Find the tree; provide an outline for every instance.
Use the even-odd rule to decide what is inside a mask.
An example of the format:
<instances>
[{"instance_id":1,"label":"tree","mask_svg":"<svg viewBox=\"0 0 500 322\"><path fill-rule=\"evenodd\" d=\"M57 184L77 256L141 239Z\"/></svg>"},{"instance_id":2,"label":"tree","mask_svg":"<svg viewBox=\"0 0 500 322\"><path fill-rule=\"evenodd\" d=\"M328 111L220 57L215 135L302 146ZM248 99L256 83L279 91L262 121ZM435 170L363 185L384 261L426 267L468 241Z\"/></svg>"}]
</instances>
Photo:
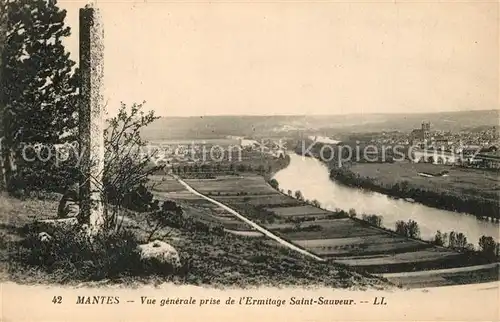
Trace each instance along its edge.
<instances>
[{"instance_id":1,"label":"tree","mask_svg":"<svg viewBox=\"0 0 500 322\"><path fill-rule=\"evenodd\" d=\"M295 191L295 198L302 201L303 199L304 201L304 198L300 190L296 190L298 191Z\"/></svg>"},{"instance_id":2,"label":"tree","mask_svg":"<svg viewBox=\"0 0 500 322\"><path fill-rule=\"evenodd\" d=\"M411 238L419 238L420 236L420 230L418 224L414 221L410 219L407 224L407 236Z\"/></svg>"},{"instance_id":3,"label":"tree","mask_svg":"<svg viewBox=\"0 0 500 322\"><path fill-rule=\"evenodd\" d=\"M452 230L449 234L449 242L448 244L450 248L455 248L456 246L456 233L453 231Z\"/></svg>"},{"instance_id":4,"label":"tree","mask_svg":"<svg viewBox=\"0 0 500 322\"><path fill-rule=\"evenodd\" d=\"M277 180L273 178L268 181L268 182L271 187L276 190L279 190L279 184Z\"/></svg>"},{"instance_id":5,"label":"tree","mask_svg":"<svg viewBox=\"0 0 500 322\"><path fill-rule=\"evenodd\" d=\"M409 182L405 180L400 183L399 188L400 190L403 194L407 192L409 187Z\"/></svg>"},{"instance_id":6,"label":"tree","mask_svg":"<svg viewBox=\"0 0 500 322\"><path fill-rule=\"evenodd\" d=\"M490 236L485 236L483 235L479 240L479 244L480 252L487 257L492 259L495 258L496 254L496 248L497 246L495 240Z\"/></svg>"},{"instance_id":7,"label":"tree","mask_svg":"<svg viewBox=\"0 0 500 322\"><path fill-rule=\"evenodd\" d=\"M149 242L154 239L153 237L157 234L163 229L170 226L173 227L181 227L183 224L183 212L182 208L173 201L167 200L162 203L161 209L157 209L145 215L145 221L148 227L147 231L148 235L146 241ZM162 236L158 236L161 238L167 237L171 231L170 229L167 233Z\"/></svg>"},{"instance_id":8,"label":"tree","mask_svg":"<svg viewBox=\"0 0 500 322\"><path fill-rule=\"evenodd\" d=\"M287 192L288 195L291 196L292 196L293 193L292 190L288 189Z\"/></svg>"},{"instance_id":9,"label":"tree","mask_svg":"<svg viewBox=\"0 0 500 322\"><path fill-rule=\"evenodd\" d=\"M398 220L395 225L396 231L398 234L407 236L406 226L406 223L403 221L402 220Z\"/></svg>"},{"instance_id":10,"label":"tree","mask_svg":"<svg viewBox=\"0 0 500 322\"><path fill-rule=\"evenodd\" d=\"M364 221L365 221L375 226L380 227L382 226L382 216L374 215L376 214L370 215L365 215L365 213L362 217Z\"/></svg>"},{"instance_id":11,"label":"tree","mask_svg":"<svg viewBox=\"0 0 500 322\"><path fill-rule=\"evenodd\" d=\"M458 233L456 236L456 248L458 248L460 250L464 250L468 244L466 236L462 233Z\"/></svg>"},{"instance_id":12,"label":"tree","mask_svg":"<svg viewBox=\"0 0 500 322\"><path fill-rule=\"evenodd\" d=\"M311 205L318 208L321 208L321 203L317 200L315 199L311 201Z\"/></svg>"},{"instance_id":13,"label":"tree","mask_svg":"<svg viewBox=\"0 0 500 322\"><path fill-rule=\"evenodd\" d=\"M104 202L115 206L112 212L107 219L109 223L114 223L121 206L126 206L126 198L134 191L139 191L139 195L147 195L143 188L148 182L148 176L164 168L164 166L155 166L151 161L157 151L150 154L144 153L147 142L142 139L140 135L142 129L157 119L152 111L146 113L142 110L144 102L141 104L133 104L129 109L123 102L117 114L118 115L108 120L108 127L104 130L105 156L105 160L103 174L103 185L102 190Z\"/></svg>"},{"instance_id":14,"label":"tree","mask_svg":"<svg viewBox=\"0 0 500 322\"><path fill-rule=\"evenodd\" d=\"M349 217L354 218L357 216L356 211L354 208L350 208L348 212L349 216Z\"/></svg>"},{"instance_id":15,"label":"tree","mask_svg":"<svg viewBox=\"0 0 500 322\"><path fill-rule=\"evenodd\" d=\"M438 230L436 233L436 234L433 241L434 244L440 246L444 246L447 238L447 234L446 233L444 234L440 231Z\"/></svg>"},{"instance_id":16,"label":"tree","mask_svg":"<svg viewBox=\"0 0 500 322\"><path fill-rule=\"evenodd\" d=\"M418 225L415 221L410 219L409 221L405 223L404 221L400 220L396 222L396 232L399 234L412 238L419 238L420 234L420 230Z\"/></svg>"},{"instance_id":17,"label":"tree","mask_svg":"<svg viewBox=\"0 0 500 322\"><path fill-rule=\"evenodd\" d=\"M28 163L23 159L21 151L24 144L42 144L49 147L75 139L77 115L78 73L74 68L75 62L71 60L63 45L63 39L70 35L70 28L64 25L66 11L59 8L55 0L5 0L4 7L6 32L2 50L0 88L0 118L2 122L3 139L2 144L3 165L8 189L12 191L22 185L33 186L40 182L45 188L51 182L57 183L64 175L54 179L54 161ZM46 180L33 180L43 176Z\"/></svg>"}]
</instances>

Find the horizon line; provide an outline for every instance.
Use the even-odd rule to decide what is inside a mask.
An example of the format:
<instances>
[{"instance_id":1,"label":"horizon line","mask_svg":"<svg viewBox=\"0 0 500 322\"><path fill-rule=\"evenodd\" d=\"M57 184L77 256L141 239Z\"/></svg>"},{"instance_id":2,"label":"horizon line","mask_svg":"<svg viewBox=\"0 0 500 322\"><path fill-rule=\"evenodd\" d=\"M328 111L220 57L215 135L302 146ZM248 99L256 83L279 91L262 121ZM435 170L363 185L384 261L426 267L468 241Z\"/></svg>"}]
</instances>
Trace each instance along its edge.
<instances>
[{"instance_id":1,"label":"horizon line","mask_svg":"<svg viewBox=\"0 0 500 322\"><path fill-rule=\"evenodd\" d=\"M448 110L428 112L404 112L406 113L398 112L386 112L372 113L374 112L367 113L363 113L359 112L355 113L335 114L216 114L194 115L156 115L157 117L164 118L193 118L216 117L318 117L345 116L349 116L372 115L417 115L430 114L453 113L476 112L488 112L495 111L500 114L500 109L491 108L493 109L469 110Z\"/></svg>"}]
</instances>

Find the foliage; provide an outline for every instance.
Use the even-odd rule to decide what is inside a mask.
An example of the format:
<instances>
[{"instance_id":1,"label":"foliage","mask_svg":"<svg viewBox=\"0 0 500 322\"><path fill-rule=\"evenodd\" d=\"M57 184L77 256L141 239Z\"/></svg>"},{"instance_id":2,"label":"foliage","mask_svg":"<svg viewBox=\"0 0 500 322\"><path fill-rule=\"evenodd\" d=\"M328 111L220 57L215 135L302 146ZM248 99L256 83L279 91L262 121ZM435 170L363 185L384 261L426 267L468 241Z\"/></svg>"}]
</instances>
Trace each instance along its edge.
<instances>
[{"instance_id":1,"label":"foliage","mask_svg":"<svg viewBox=\"0 0 500 322\"><path fill-rule=\"evenodd\" d=\"M145 113L143 109L143 104L133 104L129 109L123 102L116 117L108 119L108 127L104 130L105 154L105 161L103 175L103 197L106 202L116 206L110 214L108 219L111 223L116 221L116 216L121 206L128 206L140 210L147 211L156 208L158 204L152 200L152 195L147 191L146 186L150 175L164 168L164 166L156 166L150 161L158 151L147 151L147 142L142 139L139 131L157 119L152 111Z\"/></svg>"},{"instance_id":2,"label":"foliage","mask_svg":"<svg viewBox=\"0 0 500 322\"><path fill-rule=\"evenodd\" d=\"M369 190L400 198L411 198L417 202L424 204L428 206L452 211L469 213L479 217L489 216L495 218L500 218L500 208L498 205L497 198L488 199L478 196L460 195L443 192L410 185L408 181L397 182L392 184L380 182L368 177L363 177L346 168L337 168L333 167L330 172L330 177L343 184L350 186Z\"/></svg>"},{"instance_id":3,"label":"foliage","mask_svg":"<svg viewBox=\"0 0 500 322\"><path fill-rule=\"evenodd\" d=\"M466 236L462 233L461 232L451 231L448 236L448 247L452 248L453 249L461 251L466 250L473 250L473 245L468 243Z\"/></svg>"},{"instance_id":4,"label":"foliage","mask_svg":"<svg viewBox=\"0 0 500 322\"><path fill-rule=\"evenodd\" d=\"M363 220L375 226L380 227L382 226L383 217L375 214L369 215L363 214L362 217Z\"/></svg>"},{"instance_id":5,"label":"foliage","mask_svg":"<svg viewBox=\"0 0 500 322\"><path fill-rule=\"evenodd\" d=\"M483 235L479 240L479 245L480 251L484 256L488 258L493 259L499 255L497 255L498 249L498 245L493 238L493 237L489 236L485 236Z\"/></svg>"},{"instance_id":6,"label":"foliage","mask_svg":"<svg viewBox=\"0 0 500 322\"><path fill-rule=\"evenodd\" d=\"M449 234L449 239L448 246L451 248L455 248L456 246L456 233L453 231L452 230Z\"/></svg>"},{"instance_id":7,"label":"foliage","mask_svg":"<svg viewBox=\"0 0 500 322\"><path fill-rule=\"evenodd\" d=\"M159 204L158 200L155 200L153 194L149 191L145 185L140 184L137 188L126 193L123 200L123 206L131 210L142 212L158 210L159 208Z\"/></svg>"},{"instance_id":8,"label":"foliage","mask_svg":"<svg viewBox=\"0 0 500 322\"><path fill-rule=\"evenodd\" d=\"M436 234L433 241L432 241L435 245L440 246L445 246L446 242L447 242L448 234L446 233L442 233L442 232L438 230L436 233Z\"/></svg>"},{"instance_id":9,"label":"foliage","mask_svg":"<svg viewBox=\"0 0 500 322\"><path fill-rule=\"evenodd\" d=\"M348 212L349 216L349 217L354 218L357 216L356 211L354 208L351 208L351 210L350 208Z\"/></svg>"},{"instance_id":10,"label":"foliage","mask_svg":"<svg viewBox=\"0 0 500 322\"><path fill-rule=\"evenodd\" d=\"M13 255L11 260L22 266L43 268L47 273L55 273L64 275L69 280L76 280L89 281L107 279L115 279L127 276L136 276L159 275L167 277L177 273L170 264L150 263L141 259L137 247L139 243L134 234L126 230L122 230L118 232L108 232L104 231L95 236L90 240L86 234L77 230L57 230L52 233L53 241L46 243L39 242L37 234L32 233L19 245L17 254Z\"/></svg>"},{"instance_id":11,"label":"foliage","mask_svg":"<svg viewBox=\"0 0 500 322\"><path fill-rule=\"evenodd\" d=\"M395 225L396 227L396 232L399 234L412 238L419 238L420 234L420 230L418 225L415 221L410 219L407 223L401 220L397 221Z\"/></svg>"},{"instance_id":12,"label":"foliage","mask_svg":"<svg viewBox=\"0 0 500 322\"><path fill-rule=\"evenodd\" d=\"M318 200L314 199L311 201L311 205L318 208L321 208L321 204Z\"/></svg>"},{"instance_id":13,"label":"foliage","mask_svg":"<svg viewBox=\"0 0 500 322\"><path fill-rule=\"evenodd\" d=\"M462 233L461 232L456 235L456 242L455 247L460 250L466 249L466 248L468 244L466 236Z\"/></svg>"},{"instance_id":14,"label":"foliage","mask_svg":"<svg viewBox=\"0 0 500 322\"><path fill-rule=\"evenodd\" d=\"M277 180L273 178L268 181L268 182L270 186L276 190L279 190L279 184Z\"/></svg>"},{"instance_id":15,"label":"foliage","mask_svg":"<svg viewBox=\"0 0 500 322\"><path fill-rule=\"evenodd\" d=\"M178 228L183 225L183 212L182 208L173 201L167 200L162 203L161 209L156 210L146 214L145 218L148 228L147 230L148 232L147 242L158 238L154 236L160 231L168 227L173 227ZM167 234L159 237L161 239L162 239L168 236L168 232Z\"/></svg>"},{"instance_id":16,"label":"foliage","mask_svg":"<svg viewBox=\"0 0 500 322\"><path fill-rule=\"evenodd\" d=\"M57 144L74 140L76 132L77 116L78 73L74 70L75 62L71 60L63 45L63 40L70 35L70 28L64 25L66 11L59 8L55 0L7 0L2 3L2 16L6 30L1 53L0 104L1 126L3 165L9 190L13 191L20 188L36 189L45 188L51 184L61 183L65 178L74 175L66 168L56 167L54 158L43 162L26 162L22 156L23 144L42 144L51 149Z\"/></svg>"},{"instance_id":17,"label":"foliage","mask_svg":"<svg viewBox=\"0 0 500 322\"><path fill-rule=\"evenodd\" d=\"M303 196L301 191L300 190L296 190L298 191L295 191L294 195L297 200L301 200L302 201L304 200L304 196Z\"/></svg>"}]
</instances>

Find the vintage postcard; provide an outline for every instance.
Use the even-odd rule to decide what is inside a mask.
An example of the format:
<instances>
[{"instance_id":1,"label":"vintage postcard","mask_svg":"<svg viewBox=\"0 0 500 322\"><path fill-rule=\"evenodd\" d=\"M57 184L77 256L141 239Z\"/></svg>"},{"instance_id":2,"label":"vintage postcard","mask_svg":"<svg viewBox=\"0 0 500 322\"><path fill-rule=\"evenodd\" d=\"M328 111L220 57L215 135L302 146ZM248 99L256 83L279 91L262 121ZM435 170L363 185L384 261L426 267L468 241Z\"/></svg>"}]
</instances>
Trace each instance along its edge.
<instances>
[{"instance_id":1,"label":"vintage postcard","mask_svg":"<svg viewBox=\"0 0 500 322\"><path fill-rule=\"evenodd\" d=\"M0 0L0 321L500 321L500 249L499 24L499 1L389 1L285 0L281 1L43 0Z\"/></svg>"}]
</instances>

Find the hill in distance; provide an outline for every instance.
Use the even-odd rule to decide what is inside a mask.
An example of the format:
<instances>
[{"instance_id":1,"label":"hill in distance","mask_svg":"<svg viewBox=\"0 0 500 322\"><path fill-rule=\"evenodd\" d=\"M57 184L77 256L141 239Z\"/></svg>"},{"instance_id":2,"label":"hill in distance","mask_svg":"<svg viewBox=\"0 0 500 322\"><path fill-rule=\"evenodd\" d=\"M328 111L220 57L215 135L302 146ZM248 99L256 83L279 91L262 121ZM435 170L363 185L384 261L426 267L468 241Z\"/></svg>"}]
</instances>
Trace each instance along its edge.
<instances>
[{"instance_id":1,"label":"hill in distance","mask_svg":"<svg viewBox=\"0 0 500 322\"><path fill-rule=\"evenodd\" d=\"M230 136L263 137L296 136L301 133L331 135L339 134L390 131L399 131L408 132L415 128L419 128L423 121L430 122L432 129L450 131L470 130L495 126L499 126L499 110L483 110L481 111L469 111L447 112L412 114L360 114L338 115L315 115L235 116L209 116L187 117L163 117L150 124L142 133L145 139L153 141L162 140L193 139L212 139Z\"/></svg>"}]
</instances>

